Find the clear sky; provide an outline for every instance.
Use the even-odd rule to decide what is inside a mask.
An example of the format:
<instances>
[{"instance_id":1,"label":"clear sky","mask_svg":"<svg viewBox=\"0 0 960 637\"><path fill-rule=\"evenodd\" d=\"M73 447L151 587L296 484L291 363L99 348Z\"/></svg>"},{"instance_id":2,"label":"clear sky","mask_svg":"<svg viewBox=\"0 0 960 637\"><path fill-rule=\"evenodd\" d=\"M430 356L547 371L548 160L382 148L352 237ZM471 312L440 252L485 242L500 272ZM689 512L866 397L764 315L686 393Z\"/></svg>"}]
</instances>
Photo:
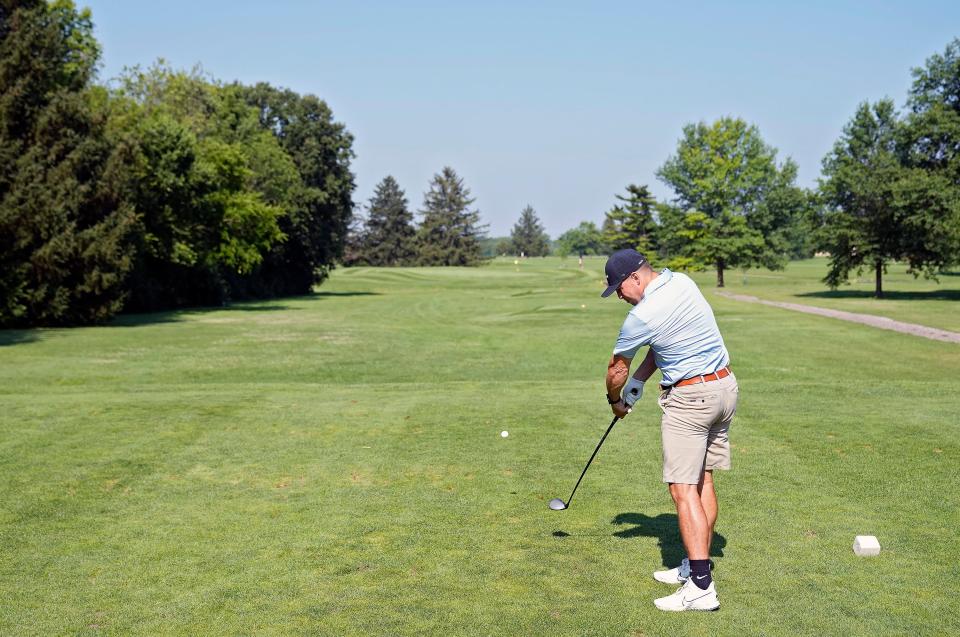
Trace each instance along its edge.
<instances>
[{"instance_id":1,"label":"clear sky","mask_svg":"<svg viewBox=\"0 0 960 637\"><path fill-rule=\"evenodd\" d=\"M585 219L599 223L626 183L648 184L659 199L673 196L655 177L656 168L674 151L683 124L732 114L757 125L765 140L798 163L801 186L815 185L821 161L860 101L891 97L902 107L911 81L910 70L960 35L960 2L915 0L899 2L737 2L400 2L184 1L78 0L78 6L90 6L103 52L101 79L116 76L125 65L147 65L161 56L180 69L198 64L219 81L265 82L322 97L355 137L356 202L365 204L377 182L389 173L396 177L414 209L418 209L431 176L447 164L455 168L470 187L491 235L507 235L526 203L532 205L553 238Z\"/></svg>"}]
</instances>

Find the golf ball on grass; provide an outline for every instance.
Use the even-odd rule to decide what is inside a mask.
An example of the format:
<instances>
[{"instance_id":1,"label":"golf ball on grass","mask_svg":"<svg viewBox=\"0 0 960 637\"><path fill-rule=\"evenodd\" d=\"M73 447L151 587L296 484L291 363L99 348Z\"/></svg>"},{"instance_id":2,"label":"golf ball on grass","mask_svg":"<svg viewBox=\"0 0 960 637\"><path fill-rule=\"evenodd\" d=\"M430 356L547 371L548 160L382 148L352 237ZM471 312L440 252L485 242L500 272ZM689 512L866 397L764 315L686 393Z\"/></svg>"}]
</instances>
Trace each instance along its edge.
<instances>
[{"instance_id":1,"label":"golf ball on grass","mask_svg":"<svg viewBox=\"0 0 960 637\"><path fill-rule=\"evenodd\" d=\"M501 431L500 435L504 438L508 437L508 435L509 435L507 431Z\"/></svg>"}]
</instances>

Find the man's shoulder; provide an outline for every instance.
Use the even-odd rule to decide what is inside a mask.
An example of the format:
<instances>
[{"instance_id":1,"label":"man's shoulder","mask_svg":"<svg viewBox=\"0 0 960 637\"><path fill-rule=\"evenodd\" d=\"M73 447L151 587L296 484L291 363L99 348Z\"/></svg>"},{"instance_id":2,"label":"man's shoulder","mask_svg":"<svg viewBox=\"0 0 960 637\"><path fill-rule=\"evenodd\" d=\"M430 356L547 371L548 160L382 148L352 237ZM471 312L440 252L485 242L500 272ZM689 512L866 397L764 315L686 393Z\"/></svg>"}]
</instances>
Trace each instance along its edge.
<instances>
[{"instance_id":1,"label":"man's shoulder","mask_svg":"<svg viewBox=\"0 0 960 637\"><path fill-rule=\"evenodd\" d=\"M696 286L696 284L691 277L686 274L682 272L673 272L672 275L671 281L675 281L683 285L689 285Z\"/></svg>"},{"instance_id":2,"label":"man's shoulder","mask_svg":"<svg viewBox=\"0 0 960 637\"><path fill-rule=\"evenodd\" d=\"M684 273L673 273L670 283L673 284L673 294L702 296L702 292L697 284L691 277Z\"/></svg>"}]
</instances>

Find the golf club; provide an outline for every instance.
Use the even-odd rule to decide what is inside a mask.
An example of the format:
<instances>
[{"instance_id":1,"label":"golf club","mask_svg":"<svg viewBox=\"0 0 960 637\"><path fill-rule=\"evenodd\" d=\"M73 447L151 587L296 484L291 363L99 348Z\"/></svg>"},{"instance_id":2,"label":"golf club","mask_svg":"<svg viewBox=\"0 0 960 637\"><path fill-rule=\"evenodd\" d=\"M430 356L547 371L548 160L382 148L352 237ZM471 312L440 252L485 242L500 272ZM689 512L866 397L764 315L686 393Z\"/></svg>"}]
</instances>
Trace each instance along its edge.
<instances>
[{"instance_id":1,"label":"golf club","mask_svg":"<svg viewBox=\"0 0 960 637\"><path fill-rule=\"evenodd\" d=\"M606 431L601 438L594 451L587 463L571 494L566 503L558 497L553 499L548 503L551 510L563 510L568 508L576 491L586 472L603 443L605 439L619 419L620 418L615 416L608 427Z\"/></svg>"}]
</instances>

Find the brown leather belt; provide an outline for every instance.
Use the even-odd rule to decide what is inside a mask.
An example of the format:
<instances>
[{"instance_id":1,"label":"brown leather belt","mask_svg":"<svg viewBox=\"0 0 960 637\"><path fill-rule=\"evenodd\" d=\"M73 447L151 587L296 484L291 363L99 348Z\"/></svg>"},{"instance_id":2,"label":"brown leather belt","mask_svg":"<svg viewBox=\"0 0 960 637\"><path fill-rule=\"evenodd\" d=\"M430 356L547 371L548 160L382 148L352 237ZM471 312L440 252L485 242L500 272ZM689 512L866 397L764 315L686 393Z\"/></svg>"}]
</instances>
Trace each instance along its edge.
<instances>
[{"instance_id":1,"label":"brown leather belt","mask_svg":"<svg viewBox=\"0 0 960 637\"><path fill-rule=\"evenodd\" d=\"M661 385L661 389L667 389L673 387L680 387L694 384L698 384L717 380L730 376L731 372L728 365L713 373L699 375L684 379L670 386L665 386Z\"/></svg>"}]
</instances>

